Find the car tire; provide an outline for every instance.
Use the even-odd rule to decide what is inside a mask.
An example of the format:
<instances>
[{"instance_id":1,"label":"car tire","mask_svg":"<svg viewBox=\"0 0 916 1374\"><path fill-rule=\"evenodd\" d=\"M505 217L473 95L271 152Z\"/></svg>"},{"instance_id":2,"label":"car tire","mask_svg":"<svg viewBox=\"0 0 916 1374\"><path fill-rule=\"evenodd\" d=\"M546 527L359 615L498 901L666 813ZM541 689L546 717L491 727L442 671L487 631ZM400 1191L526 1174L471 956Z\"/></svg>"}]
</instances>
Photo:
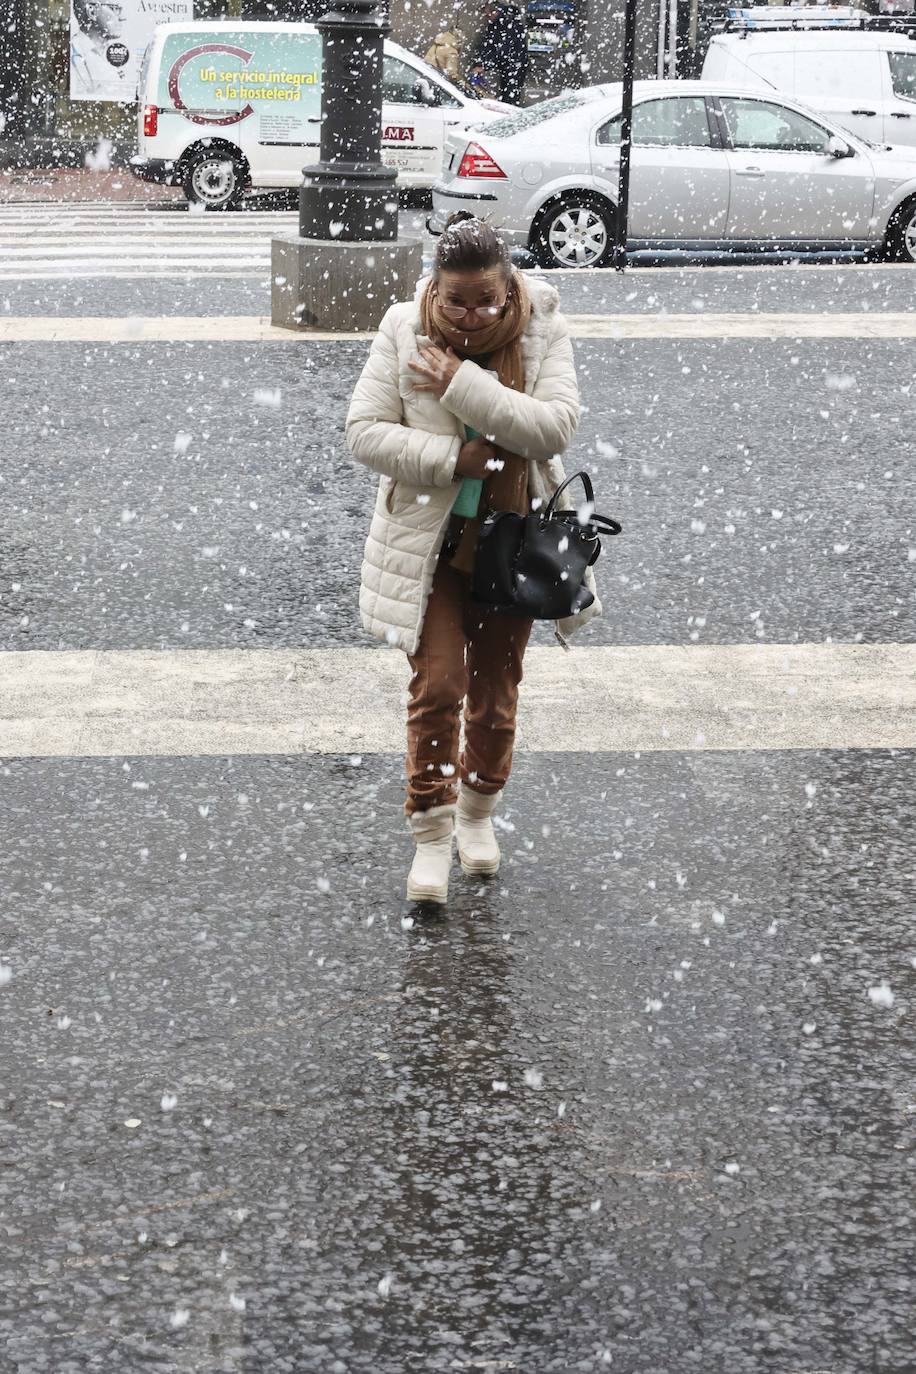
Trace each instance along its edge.
<instances>
[{"instance_id":1,"label":"car tire","mask_svg":"<svg viewBox=\"0 0 916 1374\"><path fill-rule=\"evenodd\" d=\"M565 196L563 200L549 206L539 217L532 229L530 247L540 265L545 268L570 268L603 267L609 265L613 257L616 226L616 216L613 206L599 197L583 193Z\"/></svg>"},{"instance_id":2,"label":"car tire","mask_svg":"<svg viewBox=\"0 0 916 1374\"><path fill-rule=\"evenodd\" d=\"M224 147L200 148L190 156L182 171L182 187L189 202L201 204L208 210L229 210L237 207L249 183L248 168L244 161Z\"/></svg>"},{"instance_id":3,"label":"car tire","mask_svg":"<svg viewBox=\"0 0 916 1374\"><path fill-rule=\"evenodd\" d=\"M886 234L884 254L885 258L892 261L916 264L916 197L906 202L897 209L891 217Z\"/></svg>"}]
</instances>

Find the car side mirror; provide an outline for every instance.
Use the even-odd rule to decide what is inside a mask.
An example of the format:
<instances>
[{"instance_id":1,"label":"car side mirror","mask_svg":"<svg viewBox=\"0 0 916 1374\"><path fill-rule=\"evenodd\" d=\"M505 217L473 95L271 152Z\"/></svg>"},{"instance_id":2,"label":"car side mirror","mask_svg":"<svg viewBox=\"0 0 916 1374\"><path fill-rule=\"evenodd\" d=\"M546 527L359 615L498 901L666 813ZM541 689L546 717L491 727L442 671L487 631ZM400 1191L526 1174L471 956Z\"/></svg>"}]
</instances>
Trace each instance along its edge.
<instances>
[{"instance_id":1,"label":"car side mirror","mask_svg":"<svg viewBox=\"0 0 916 1374\"><path fill-rule=\"evenodd\" d=\"M418 77L414 85L414 96L417 102L429 106L436 106L438 103L438 92L431 82L422 77Z\"/></svg>"},{"instance_id":2,"label":"car side mirror","mask_svg":"<svg viewBox=\"0 0 916 1374\"><path fill-rule=\"evenodd\" d=\"M854 149L844 140L833 134L829 139L827 147L828 155L837 159L841 159L854 156Z\"/></svg>"}]
</instances>

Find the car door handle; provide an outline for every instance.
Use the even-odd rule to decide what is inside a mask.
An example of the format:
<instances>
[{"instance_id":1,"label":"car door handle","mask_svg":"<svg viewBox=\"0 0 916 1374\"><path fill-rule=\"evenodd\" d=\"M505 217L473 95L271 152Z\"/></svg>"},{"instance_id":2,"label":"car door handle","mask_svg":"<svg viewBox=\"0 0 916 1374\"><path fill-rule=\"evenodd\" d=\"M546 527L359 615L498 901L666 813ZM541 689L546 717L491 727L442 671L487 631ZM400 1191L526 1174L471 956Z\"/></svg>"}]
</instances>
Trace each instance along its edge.
<instances>
[{"instance_id":1,"label":"car door handle","mask_svg":"<svg viewBox=\"0 0 916 1374\"><path fill-rule=\"evenodd\" d=\"M904 112L891 111L891 118L902 119L907 119L911 118L911 114Z\"/></svg>"},{"instance_id":2,"label":"car door handle","mask_svg":"<svg viewBox=\"0 0 916 1374\"><path fill-rule=\"evenodd\" d=\"M878 111L867 109L854 109L849 113L859 116L875 116Z\"/></svg>"},{"instance_id":3,"label":"car door handle","mask_svg":"<svg viewBox=\"0 0 916 1374\"><path fill-rule=\"evenodd\" d=\"M757 167L752 166L744 169L737 169L737 175L752 178L764 178L766 173Z\"/></svg>"}]
</instances>

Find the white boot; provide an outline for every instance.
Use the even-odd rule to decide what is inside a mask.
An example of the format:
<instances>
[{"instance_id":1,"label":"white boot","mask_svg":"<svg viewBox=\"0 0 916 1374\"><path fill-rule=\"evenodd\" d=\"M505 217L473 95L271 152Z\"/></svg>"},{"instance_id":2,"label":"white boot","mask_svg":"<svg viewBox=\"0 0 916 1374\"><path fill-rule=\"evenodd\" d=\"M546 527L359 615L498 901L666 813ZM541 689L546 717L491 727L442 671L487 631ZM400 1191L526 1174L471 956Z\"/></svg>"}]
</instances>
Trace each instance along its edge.
<instances>
[{"instance_id":1,"label":"white boot","mask_svg":"<svg viewBox=\"0 0 916 1374\"><path fill-rule=\"evenodd\" d=\"M501 794L484 795L462 784L459 793L456 826L459 857L463 871L469 876L494 875L500 867L500 852L491 817Z\"/></svg>"},{"instance_id":2,"label":"white boot","mask_svg":"<svg viewBox=\"0 0 916 1374\"><path fill-rule=\"evenodd\" d=\"M409 901L443 904L447 902L456 809L454 803L411 814L407 820L416 843L416 851L407 882L407 897Z\"/></svg>"}]
</instances>

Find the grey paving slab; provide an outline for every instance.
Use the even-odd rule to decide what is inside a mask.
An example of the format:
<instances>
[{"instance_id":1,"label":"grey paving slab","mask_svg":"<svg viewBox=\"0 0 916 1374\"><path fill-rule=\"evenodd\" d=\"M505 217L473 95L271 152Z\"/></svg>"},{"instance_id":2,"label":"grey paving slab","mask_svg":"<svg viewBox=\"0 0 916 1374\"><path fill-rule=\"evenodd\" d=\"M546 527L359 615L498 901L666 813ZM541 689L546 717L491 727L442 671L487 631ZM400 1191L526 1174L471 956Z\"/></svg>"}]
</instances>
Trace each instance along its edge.
<instances>
[{"instance_id":1,"label":"grey paving slab","mask_svg":"<svg viewBox=\"0 0 916 1374\"><path fill-rule=\"evenodd\" d=\"M909 266L833 264L711 264L687 266L671 262L661 266L634 266L621 275L610 269L596 272L547 272L543 274L559 291L564 309L572 313L631 313L774 312L912 312L916 306L916 277ZM239 277L121 280L117 278L0 282L0 311L14 315L97 316L149 314L204 315L269 314L269 263L262 270L254 269ZM417 232L417 215L403 215L405 232Z\"/></svg>"},{"instance_id":2,"label":"grey paving slab","mask_svg":"<svg viewBox=\"0 0 916 1374\"><path fill-rule=\"evenodd\" d=\"M206 648L370 643L356 626L359 565L374 495L374 478L348 457L342 423L368 344L357 341L296 347L270 344L10 344L0 348L4 388L0 404L9 455L0 479L0 649ZM838 640L876 642L913 639L916 481L907 437L912 411L910 341L578 340L575 347L586 411L567 464L591 469L602 507L622 519L625 535L609 542L598 573L608 613L580 636L581 644Z\"/></svg>"},{"instance_id":3,"label":"grey paving slab","mask_svg":"<svg viewBox=\"0 0 916 1374\"><path fill-rule=\"evenodd\" d=\"M5 1063L0 1145L3 1245L0 1338L16 1374L98 1371L403 1371L501 1367L532 1374L613 1369L625 1374L786 1374L786 1370L897 1374L912 1370L911 1285L914 1261L913 1133L911 753L543 756L519 759L502 817L503 873L488 887L455 876L449 913L430 919L400 900L408 840L401 818L398 758L21 761L0 768L0 926Z\"/></svg>"}]
</instances>

